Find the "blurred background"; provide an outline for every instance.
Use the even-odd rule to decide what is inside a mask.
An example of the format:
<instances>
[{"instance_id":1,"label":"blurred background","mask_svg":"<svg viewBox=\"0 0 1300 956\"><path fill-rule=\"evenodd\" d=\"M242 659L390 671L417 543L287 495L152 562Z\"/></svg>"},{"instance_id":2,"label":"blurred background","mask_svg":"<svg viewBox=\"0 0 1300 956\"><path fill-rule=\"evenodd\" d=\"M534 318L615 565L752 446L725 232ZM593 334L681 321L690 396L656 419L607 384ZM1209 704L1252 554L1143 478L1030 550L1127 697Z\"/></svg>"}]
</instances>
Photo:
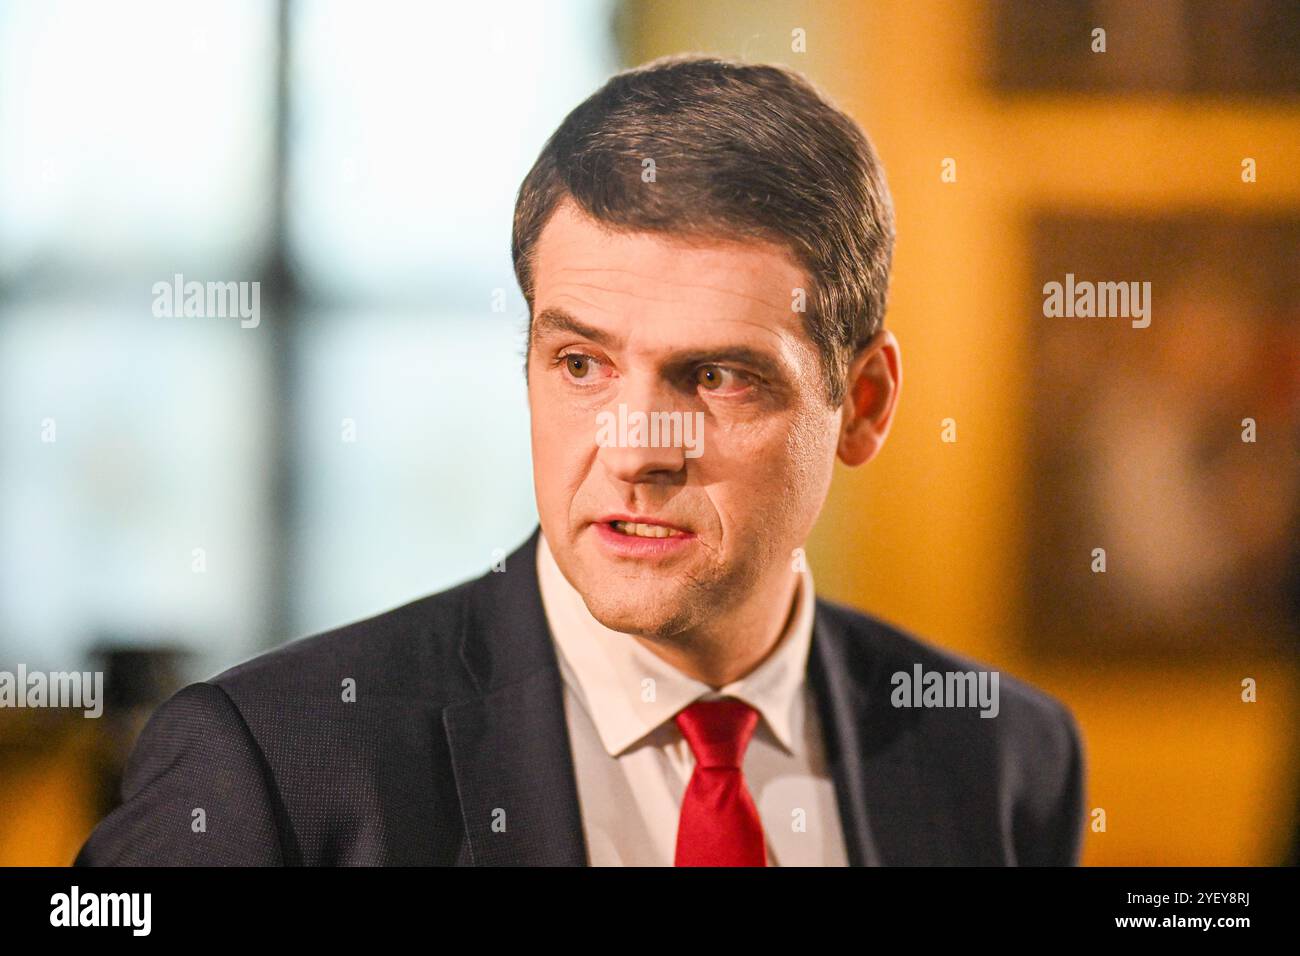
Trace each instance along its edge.
<instances>
[{"instance_id":1,"label":"blurred background","mask_svg":"<svg viewBox=\"0 0 1300 956\"><path fill-rule=\"evenodd\" d=\"M1042 686L1074 709L1087 744L1089 829L1083 862L1095 865L1279 864L1300 861L1300 720L1300 176L1300 9L1284 0L983 3L928 0L581 0L460 4L249 0L215 2L0 0L0 670L103 670L107 712L0 708L0 865L65 865L115 800L123 760L148 713L168 694L274 645L378 612L481 573L535 525L522 361L526 312L509 263L514 194L547 134L613 71L667 53L698 50L800 69L863 123L883 159L899 218L889 317L905 359L901 402L888 447L869 467L839 473L808 556L821 591ZM1042 285L1069 273L1084 281L1152 281L1152 320L1044 318ZM259 282L261 320L154 316L154 285L183 281Z\"/></svg>"}]
</instances>

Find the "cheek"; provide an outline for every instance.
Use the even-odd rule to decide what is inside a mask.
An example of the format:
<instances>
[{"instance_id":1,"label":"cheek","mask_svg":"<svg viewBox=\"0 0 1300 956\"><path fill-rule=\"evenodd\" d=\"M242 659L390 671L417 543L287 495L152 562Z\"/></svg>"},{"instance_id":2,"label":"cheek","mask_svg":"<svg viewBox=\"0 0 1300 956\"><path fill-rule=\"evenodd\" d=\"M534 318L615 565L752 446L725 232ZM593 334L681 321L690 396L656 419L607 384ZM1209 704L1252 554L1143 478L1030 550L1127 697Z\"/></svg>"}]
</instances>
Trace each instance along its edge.
<instances>
[{"instance_id":1,"label":"cheek","mask_svg":"<svg viewBox=\"0 0 1300 956\"><path fill-rule=\"evenodd\" d=\"M530 383L529 392L530 426L534 472L534 482L539 495L543 497L553 494L562 476L562 461L561 450L564 446L561 437L563 429L555 414L556 408L551 399L540 386Z\"/></svg>"},{"instance_id":2,"label":"cheek","mask_svg":"<svg viewBox=\"0 0 1300 956\"><path fill-rule=\"evenodd\" d=\"M818 409L808 409L791 418L779 437L779 444L768 451L773 461L772 471L768 476L780 505L791 523L810 527L825 500L832 476L837 436L837 416Z\"/></svg>"},{"instance_id":3,"label":"cheek","mask_svg":"<svg viewBox=\"0 0 1300 956\"><path fill-rule=\"evenodd\" d=\"M838 436L839 417L837 413L826 414L819 410L800 419L786 436L787 475L792 505L798 512L795 518L804 534L810 531L824 503L832 481Z\"/></svg>"},{"instance_id":4,"label":"cheek","mask_svg":"<svg viewBox=\"0 0 1300 956\"><path fill-rule=\"evenodd\" d=\"M834 447L834 424L813 411L743 428L733 428L716 436L716 454L710 461L707 453L701 460L702 479L725 523L734 530L791 528L793 533L799 533L814 520L827 491L832 471Z\"/></svg>"},{"instance_id":5,"label":"cheek","mask_svg":"<svg viewBox=\"0 0 1300 956\"><path fill-rule=\"evenodd\" d=\"M587 427L593 416L557 400L544 389L530 388L530 425L535 485L539 496L555 507L566 507L587 476L595 451L595 426Z\"/></svg>"}]
</instances>

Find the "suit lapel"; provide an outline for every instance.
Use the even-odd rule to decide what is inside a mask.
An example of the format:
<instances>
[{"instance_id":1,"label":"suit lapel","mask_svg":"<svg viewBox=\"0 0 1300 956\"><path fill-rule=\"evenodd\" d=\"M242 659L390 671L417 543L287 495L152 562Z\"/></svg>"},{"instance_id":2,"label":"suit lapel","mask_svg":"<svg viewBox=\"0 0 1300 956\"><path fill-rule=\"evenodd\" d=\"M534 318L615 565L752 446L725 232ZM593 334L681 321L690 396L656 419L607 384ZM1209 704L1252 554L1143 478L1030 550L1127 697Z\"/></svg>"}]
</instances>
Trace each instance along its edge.
<instances>
[{"instance_id":1,"label":"suit lapel","mask_svg":"<svg viewBox=\"0 0 1300 956\"><path fill-rule=\"evenodd\" d=\"M919 783L914 734L907 731L910 712L890 706L890 670L884 649L872 634L851 634L819 600L809 663L809 677L817 702L826 753L834 783L849 863L855 866L879 866L915 861L917 847L931 842L917 828L925 794Z\"/></svg>"},{"instance_id":2,"label":"suit lapel","mask_svg":"<svg viewBox=\"0 0 1300 956\"><path fill-rule=\"evenodd\" d=\"M535 554L539 530L524 545L506 558L505 572L491 573L468 587L461 630L461 657L477 690L471 698L444 707L442 716L469 846L470 861L475 865L586 865L587 858L563 699L563 686L537 584Z\"/></svg>"}]
</instances>

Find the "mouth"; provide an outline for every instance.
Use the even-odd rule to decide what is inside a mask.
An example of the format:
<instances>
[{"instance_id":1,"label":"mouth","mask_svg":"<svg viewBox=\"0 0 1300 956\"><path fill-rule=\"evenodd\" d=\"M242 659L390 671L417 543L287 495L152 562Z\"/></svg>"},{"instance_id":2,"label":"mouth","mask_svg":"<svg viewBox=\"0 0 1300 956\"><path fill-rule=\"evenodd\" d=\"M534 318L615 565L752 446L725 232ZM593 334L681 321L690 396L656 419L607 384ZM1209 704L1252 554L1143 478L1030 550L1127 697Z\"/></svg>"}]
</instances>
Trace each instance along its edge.
<instances>
[{"instance_id":1,"label":"mouth","mask_svg":"<svg viewBox=\"0 0 1300 956\"><path fill-rule=\"evenodd\" d=\"M629 537L658 538L676 537L686 533L670 526L620 520L612 520L606 523L616 532Z\"/></svg>"},{"instance_id":2,"label":"mouth","mask_svg":"<svg viewBox=\"0 0 1300 956\"><path fill-rule=\"evenodd\" d=\"M693 532L656 519L636 518L630 515L610 515L592 524L597 539L607 554L618 559L657 559L680 553L696 537Z\"/></svg>"}]
</instances>

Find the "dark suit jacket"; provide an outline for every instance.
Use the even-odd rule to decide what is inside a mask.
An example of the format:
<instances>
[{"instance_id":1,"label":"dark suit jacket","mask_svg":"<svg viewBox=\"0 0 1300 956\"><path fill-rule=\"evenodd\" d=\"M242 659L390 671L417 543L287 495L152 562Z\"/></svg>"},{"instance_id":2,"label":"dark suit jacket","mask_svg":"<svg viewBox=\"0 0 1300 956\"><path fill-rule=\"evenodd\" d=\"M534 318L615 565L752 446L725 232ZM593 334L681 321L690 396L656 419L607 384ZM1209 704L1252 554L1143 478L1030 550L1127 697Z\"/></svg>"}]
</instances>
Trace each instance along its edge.
<instances>
[{"instance_id":1,"label":"dark suit jacket","mask_svg":"<svg viewBox=\"0 0 1300 956\"><path fill-rule=\"evenodd\" d=\"M562 681L539 593L534 562L538 531L505 561L507 568L358 623L282 646L180 691L158 708L142 733L125 771L122 805L100 823L77 856L77 865L586 864L587 858L562 696ZM1078 730L1069 711L1044 693L1001 674L999 716L982 719L977 709L894 708L890 675L898 671L985 669L862 613L818 599L809 666L851 865L932 864L1059 865L1076 863L1083 830L1083 758ZM355 681L355 702L343 700L347 680Z\"/></svg>"}]
</instances>

